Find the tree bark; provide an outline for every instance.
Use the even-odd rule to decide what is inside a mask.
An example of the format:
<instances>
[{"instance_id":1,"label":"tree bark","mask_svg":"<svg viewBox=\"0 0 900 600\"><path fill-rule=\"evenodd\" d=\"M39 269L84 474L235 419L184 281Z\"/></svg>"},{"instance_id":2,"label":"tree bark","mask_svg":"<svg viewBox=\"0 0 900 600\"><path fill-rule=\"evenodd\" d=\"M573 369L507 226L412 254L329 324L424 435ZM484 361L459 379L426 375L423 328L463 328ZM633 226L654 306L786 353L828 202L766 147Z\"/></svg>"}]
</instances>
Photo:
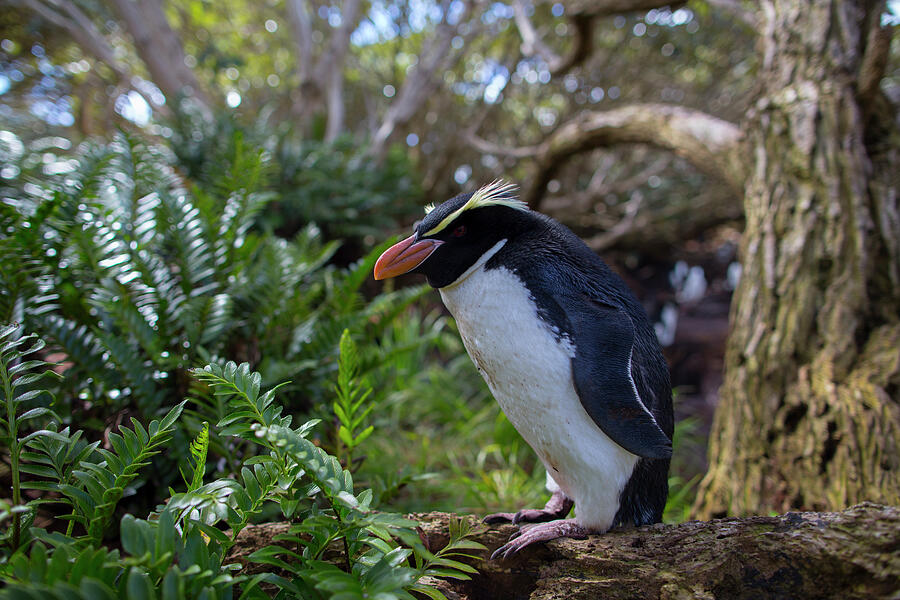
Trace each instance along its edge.
<instances>
[{"instance_id":1,"label":"tree bark","mask_svg":"<svg viewBox=\"0 0 900 600\"><path fill-rule=\"evenodd\" d=\"M407 74L396 96L379 125L373 132L369 153L378 160L382 159L387 150L389 140L397 129L405 126L435 90L438 84L436 80L437 74L449 69L462 56L459 52L453 50L451 46L453 38L459 33L459 26L449 22L450 3L445 0L442 4L443 18L436 28L431 40L423 44L423 50L416 64ZM463 39L468 39L479 31L476 24L469 23L469 32ZM459 24L471 13L470 3L465 3L464 15L459 17Z\"/></svg>"},{"instance_id":2,"label":"tree bark","mask_svg":"<svg viewBox=\"0 0 900 600\"><path fill-rule=\"evenodd\" d=\"M69 0L18 0L18 4L25 6L50 23L67 31L81 48L109 67L115 74L118 80L125 84L130 84L131 75L129 69L117 60L113 49L90 19L79 7Z\"/></svg>"},{"instance_id":3,"label":"tree bark","mask_svg":"<svg viewBox=\"0 0 900 600\"><path fill-rule=\"evenodd\" d=\"M449 599L472 600L507 598L539 600L695 599L760 600L780 598L838 599L842 600L894 598L900 584L900 509L867 503L837 513L790 513L776 517L747 517L617 530L583 540L560 539L526 549L508 560L487 560L491 552L504 543L517 528L511 524L490 528L478 524L472 539L488 547L472 564L480 571L469 581L444 580L437 584ZM250 553L272 542L271 538L289 527L285 522L251 526L243 530L228 560L244 562ZM445 513L412 514L421 524L420 536L433 552L447 544L449 520L458 516ZM259 570L259 565L249 564L243 574ZM461 517L477 523L472 515Z\"/></svg>"},{"instance_id":4,"label":"tree bark","mask_svg":"<svg viewBox=\"0 0 900 600\"><path fill-rule=\"evenodd\" d=\"M330 40L329 49L321 59L316 70L316 81L323 82L325 93L327 112L327 118L325 136L325 142L332 142L345 128L344 69L352 32L359 25L360 0L345 0L341 7L341 24L332 35Z\"/></svg>"},{"instance_id":5,"label":"tree bark","mask_svg":"<svg viewBox=\"0 0 900 600\"><path fill-rule=\"evenodd\" d=\"M744 125L744 154L750 162L744 203L746 224L741 250L742 278L734 296L730 320L733 328L726 354L725 381L710 440L710 468L702 483L695 508L699 517L784 510L788 508L835 509L864 500L900 504L900 240L897 174L900 168L894 107L860 97L859 79L868 46L876 43L883 3L864 0L766 0L763 4L761 99Z\"/></svg>"},{"instance_id":6,"label":"tree bark","mask_svg":"<svg viewBox=\"0 0 900 600\"><path fill-rule=\"evenodd\" d=\"M177 100L182 97L190 97L195 100L205 114L209 114L211 105L210 101L191 68L185 63L185 54L180 37L172 28L165 14L162 0L109 0L124 23L134 42L135 48L150 74L151 79L163 93L176 112Z\"/></svg>"}]
</instances>

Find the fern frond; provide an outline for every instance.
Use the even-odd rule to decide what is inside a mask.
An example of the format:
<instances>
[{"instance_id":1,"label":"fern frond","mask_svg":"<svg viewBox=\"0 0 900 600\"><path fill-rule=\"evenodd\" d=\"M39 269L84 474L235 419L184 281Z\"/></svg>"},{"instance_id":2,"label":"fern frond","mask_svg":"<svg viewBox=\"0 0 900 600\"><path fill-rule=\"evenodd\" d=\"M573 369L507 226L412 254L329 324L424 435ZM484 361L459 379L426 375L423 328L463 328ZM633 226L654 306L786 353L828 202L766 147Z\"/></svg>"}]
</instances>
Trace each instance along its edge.
<instances>
[{"instance_id":1,"label":"fern frond","mask_svg":"<svg viewBox=\"0 0 900 600\"><path fill-rule=\"evenodd\" d=\"M188 339L205 346L219 342L232 323L234 312L232 296L225 293L206 296L192 297L187 301L178 315L179 319Z\"/></svg>"},{"instance_id":2,"label":"fern frond","mask_svg":"<svg viewBox=\"0 0 900 600\"><path fill-rule=\"evenodd\" d=\"M105 374L105 380L109 382L111 375L107 367L108 363L104 356L104 350L98 340L86 325L77 323L54 314L46 316L40 320L40 325L50 339L63 350L76 369L98 379Z\"/></svg>"},{"instance_id":3,"label":"fern frond","mask_svg":"<svg viewBox=\"0 0 900 600\"><path fill-rule=\"evenodd\" d=\"M198 434L191 442L189 450L191 459L193 464L189 465L193 472L190 478L182 470L181 475L189 491L193 491L200 487L203 483L206 467L206 462L210 439L208 422L203 422L201 431Z\"/></svg>"},{"instance_id":4,"label":"fern frond","mask_svg":"<svg viewBox=\"0 0 900 600\"><path fill-rule=\"evenodd\" d=\"M351 473L344 469L336 457L330 455L294 430L287 427L273 426L257 428L258 435L287 455L304 469L306 475L334 502L340 502L350 507L355 507L359 504L354 494L353 482Z\"/></svg>"},{"instance_id":5,"label":"fern frond","mask_svg":"<svg viewBox=\"0 0 900 600\"><path fill-rule=\"evenodd\" d=\"M23 442L28 450L22 452L21 458L26 462L21 466L21 470L38 478L22 484L24 488L48 491L56 491L60 485L70 485L75 482L72 473L76 466L90 458L99 445L99 441L88 443L82 439L82 430L70 434L69 426L57 432L54 425L47 430L30 435ZM66 496L45 498L42 502L58 502L71 505L71 501ZM56 435L47 435L47 431Z\"/></svg>"},{"instance_id":6,"label":"fern frond","mask_svg":"<svg viewBox=\"0 0 900 600\"><path fill-rule=\"evenodd\" d=\"M175 423L182 411L186 400L170 410L161 420L153 420L146 429L136 420L132 418L132 428L120 427L119 434L111 433L107 437L113 450L97 449L104 462L96 463L81 461L79 469L72 470L72 475L81 485L60 485L60 491L67 496L78 509L77 519L85 526L89 540L96 545L101 541L116 506L124 493L126 486L137 477L142 468L150 464L150 459L160 452L159 448L171 438Z\"/></svg>"},{"instance_id":7,"label":"fern frond","mask_svg":"<svg viewBox=\"0 0 900 600\"><path fill-rule=\"evenodd\" d=\"M162 198L156 214L158 228L162 236L160 247L165 252L171 252L174 267L180 275L179 283L183 294L191 298L215 292L218 288L214 267L214 255L211 249L212 243L205 233L210 227L204 227L200 211L185 195L171 195L165 194Z\"/></svg>"},{"instance_id":8,"label":"fern frond","mask_svg":"<svg viewBox=\"0 0 900 600\"><path fill-rule=\"evenodd\" d=\"M275 387L260 395L261 377L259 373L251 371L248 363L237 364L229 361L224 368L214 363L208 365L202 369L192 369L192 373L197 379L206 383L212 388L215 395L231 397L230 411L227 416L216 425L222 435L237 435L251 440L260 437L251 429L251 425L260 425L265 426L274 425L289 427L291 420L290 416L281 417L282 407L274 402L276 390L284 384Z\"/></svg>"},{"instance_id":9,"label":"fern frond","mask_svg":"<svg viewBox=\"0 0 900 600\"><path fill-rule=\"evenodd\" d=\"M43 350L45 342L33 334L23 336L21 328L18 324L0 325L0 383L3 395L1 399L5 414L0 415L0 440L10 451L10 471L12 480L13 506L19 506L22 502L20 479L20 456L23 445L29 439L20 440L18 436L21 423L28 420L52 413L47 407L40 406L21 412L23 405L45 395L52 399L53 395L45 389L35 388L34 384L47 377L61 377L50 369L51 364L39 359L25 359ZM20 543L21 515L17 512L13 514L12 549L16 550Z\"/></svg>"},{"instance_id":10,"label":"fern frond","mask_svg":"<svg viewBox=\"0 0 900 600\"><path fill-rule=\"evenodd\" d=\"M372 392L372 388L361 382L358 378L360 357L359 352L348 330L343 331L339 344L340 352L337 383L335 387L336 398L332 405L334 413L338 420L336 447L335 453L349 469L352 465L358 468L359 463L353 464L353 450L369 437L374 430L374 426L362 427L375 406L370 403L363 409L363 405Z\"/></svg>"}]
</instances>

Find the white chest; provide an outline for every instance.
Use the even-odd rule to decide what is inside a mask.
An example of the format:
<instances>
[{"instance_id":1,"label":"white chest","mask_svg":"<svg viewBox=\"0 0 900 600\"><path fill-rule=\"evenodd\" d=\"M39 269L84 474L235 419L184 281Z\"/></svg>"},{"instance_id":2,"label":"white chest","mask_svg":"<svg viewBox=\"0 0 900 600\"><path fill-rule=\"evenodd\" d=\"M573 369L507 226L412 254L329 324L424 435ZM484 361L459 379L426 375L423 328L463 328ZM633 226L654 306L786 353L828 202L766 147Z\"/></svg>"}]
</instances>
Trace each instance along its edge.
<instances>
[{"instance_id":1,"label":"white chest","mask_svg":"<svg viewBox=\"0 0 900 600\"><path fill-rule=\"evenodd\" d=\"M571 358L574 354L574 348L565 336L559 339L537 316L536 307L526 288L514 274L502 268L488 270L480 269L455 286L440 290L443 301L455 318L466 349L509 419L527 437L537 437L533 441L537 443L552 435L548 430L558 428L544 416L559 409L559 390L571 387Z\"/></svg>"},{"instance_id":2,"label":"white chest","mask_svg":"<svg viewBox=\"0 0 900 600\"><path fill-rule=\"evenodd\" d=\"M566 336L561 336L537 317L537 308L526 287L514 273L502 268L490 269L479 268L457 284L440 290L443 302L454 316L467 351L509 420L539 456L549 473L566 495L576 501L576 515L582 524L605 530L611 524L618 506L618 496L630 476L637 458L614 443L604 434L585 411L572 385L571 361L575 348Z\"/></svg>"}]
</instances>

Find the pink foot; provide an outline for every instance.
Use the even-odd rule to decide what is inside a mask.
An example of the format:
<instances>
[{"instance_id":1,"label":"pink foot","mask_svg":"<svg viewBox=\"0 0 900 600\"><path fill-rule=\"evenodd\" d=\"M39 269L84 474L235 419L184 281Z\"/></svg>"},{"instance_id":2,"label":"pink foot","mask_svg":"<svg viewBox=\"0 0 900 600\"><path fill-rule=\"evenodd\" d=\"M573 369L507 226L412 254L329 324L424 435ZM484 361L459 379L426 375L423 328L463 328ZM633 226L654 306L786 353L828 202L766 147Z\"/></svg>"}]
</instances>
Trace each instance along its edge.
<instances>
[{"instance_id":1,"label":"pink foot","mask_svg":"<svg viewBox=\"0 0 900 600\"><path fill-rule=\"evenodd\" d=\"M515 513L510 513L506 512L496 513L484 517L483 522L487 524L507 523L510 522L514 524L523 523L534 523L550 521L565 518L575 503L560 491L553 493L543 509L523 509Z\"/></svg>"},{"instance_id":2,"label":"pink foot","mask_svg":"<svg viewBox=\"0 0 900 600\"><path fill-rule=\"evenodd\" d=\"M508 558L522 549L534 543L543 542L561 537L565 537L577 539L585 539L590 532L585 528L577 524L574 519L562 519L521 528L517 533L513 534L508 542L493 552L490 559L503 558Z\"/></svg>"}]
</instances>

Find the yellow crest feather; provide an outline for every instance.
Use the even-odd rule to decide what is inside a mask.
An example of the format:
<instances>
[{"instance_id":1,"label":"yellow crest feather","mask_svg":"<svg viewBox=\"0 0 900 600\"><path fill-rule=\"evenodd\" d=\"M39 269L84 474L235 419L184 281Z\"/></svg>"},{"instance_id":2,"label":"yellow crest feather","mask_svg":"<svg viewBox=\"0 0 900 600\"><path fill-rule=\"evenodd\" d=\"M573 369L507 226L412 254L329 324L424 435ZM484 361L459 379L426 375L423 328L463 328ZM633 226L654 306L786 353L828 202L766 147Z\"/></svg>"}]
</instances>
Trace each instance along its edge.
<instances>
[{"instance_id":1,"label":"yellow crest feather","mask_svg":"<svg viewBox=\"0 0 900 600\"><path fill-rule=\"evenodd\" d=\"M434 227L423 235L427 236L432 235L440 231L464 212L476 208L495 205L506 206L518 210L529 210L526 203L512 195L517 185L499 179L476 190L465 204L445 217Z\"/></svg>"}]
</instances>

